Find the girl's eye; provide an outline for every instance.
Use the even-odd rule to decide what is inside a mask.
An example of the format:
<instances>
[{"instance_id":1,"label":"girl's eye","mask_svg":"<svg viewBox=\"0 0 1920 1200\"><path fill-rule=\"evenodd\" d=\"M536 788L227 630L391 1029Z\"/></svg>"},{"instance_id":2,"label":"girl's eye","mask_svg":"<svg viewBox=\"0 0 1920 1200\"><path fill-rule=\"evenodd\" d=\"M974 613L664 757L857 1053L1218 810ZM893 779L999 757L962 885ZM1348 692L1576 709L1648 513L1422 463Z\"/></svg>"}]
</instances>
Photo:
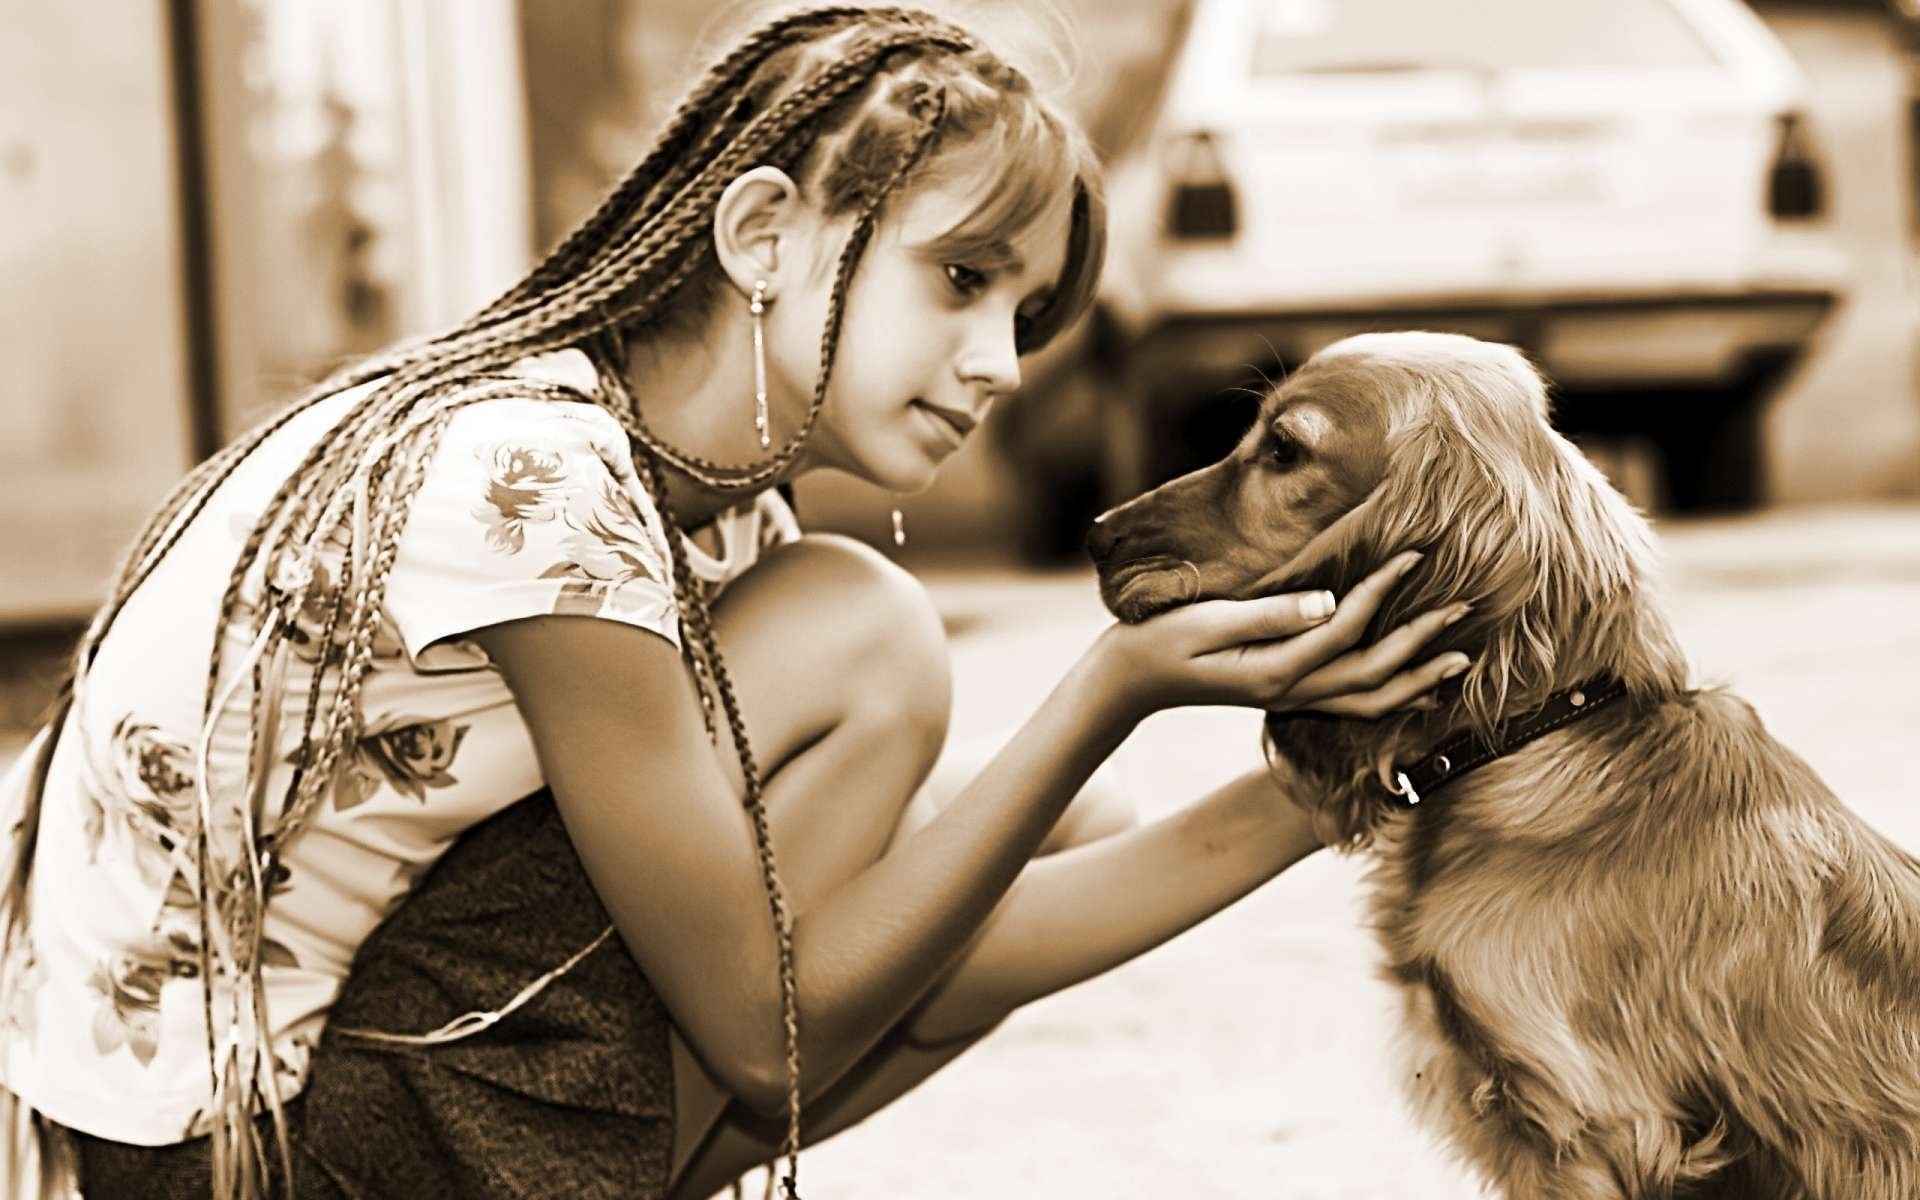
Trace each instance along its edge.
<instances>
[{"instance_id":1,"label":"girl's eye","mask_svg":"<svg viewBox=\"0 0 1920 1200\"><path fill-rule=\"evenodd\" d=\"M964 296L972 296L986 287L988 280L982 272L963 264L947 264L944 268L948 281L956 292Z\"/></svg>"},{"instance_id":2,"label":"girl's eye","mask_svg":"<svg viewBox=\"0 0 1920 1200\"><path fill-rule=\"evenodd\" d=\"M1280 470L1289 470L1299 465L1305 455L1300 443L1284 435L1276 434L1272 441L1269 452L1271 465Z\"/></svg>"}]
</instances>

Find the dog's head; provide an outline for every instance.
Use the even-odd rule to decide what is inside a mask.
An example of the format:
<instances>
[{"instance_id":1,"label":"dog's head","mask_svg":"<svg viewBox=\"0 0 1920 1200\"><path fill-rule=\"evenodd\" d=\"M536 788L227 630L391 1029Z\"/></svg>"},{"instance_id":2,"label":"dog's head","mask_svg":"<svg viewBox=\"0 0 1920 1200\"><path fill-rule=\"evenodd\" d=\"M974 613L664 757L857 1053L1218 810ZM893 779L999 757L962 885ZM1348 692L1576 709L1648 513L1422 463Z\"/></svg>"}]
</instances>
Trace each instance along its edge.
<instances>
[{"instance_id":1,"label":"dog's head","mask_svg":"<svg viewBox=\"0 0 1920 1200\"><path fill-rule=\"evenodd\" d=\"M1504 716L1535 708L1557 689L1602 673L1615 674L1643 694L1679 686L1686 668L1649 595L1651 540L1646 524L1579 452L1549 427L1545 383L1514 348L1450 334L1394 333L1353 336L1317 354L1264 397L1258 418L1228 457L1103 514L1089 538L1106 605L1128 622L1192 600L1326 588L1340 595L1395 553L1414 548L1425 556L1382 606L1368 634L1374 638L1418 614L1465 600L1475 609L1429 650L1462 649L1475 660L1466 674L1442 689L1439 708L1376 721L1301 721L1277 714L1266 722L1273 747L1306 773L1332 826L1322 834L1347 843L1363 842L1388 808L1378 777L1381 762L1422 752L1452 730L1472 726L1487 731Z\"/></svg>"}]
</instances>

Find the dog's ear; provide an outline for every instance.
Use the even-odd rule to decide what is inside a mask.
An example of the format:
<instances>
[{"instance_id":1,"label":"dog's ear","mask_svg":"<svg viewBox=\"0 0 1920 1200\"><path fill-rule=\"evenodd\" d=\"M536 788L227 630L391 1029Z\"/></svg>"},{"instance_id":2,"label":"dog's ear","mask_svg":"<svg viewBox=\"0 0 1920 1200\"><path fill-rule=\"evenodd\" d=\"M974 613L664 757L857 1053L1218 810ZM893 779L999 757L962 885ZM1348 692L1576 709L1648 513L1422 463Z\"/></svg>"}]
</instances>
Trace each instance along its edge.
<instances>
[{"instance_id":1,"label":"dog's ear","mask_svg":"<svg viewBox=\"0 0 1920 1200\"><path fill-rule=\"evenodd\" d=\"M1369 723L1274 713L1265 724L1273 759L1284 759L1324 841L1363 847L1390 812L1378 765L1430 749L1437 739L1465 725L1487 736L1503 717L1536 707L1554 690L1605 672L1643 696L1685 686L1686 664L1651 595L1651 535L1645 523L1584 457L1547 424L1544 383L1515 350L1478 344L1478 349L1358 364L1371 380L1386 378L1392 395L1383 476L1367 496L1267 580L1267 591L1325 587L1342 594L1401 550L1420 549L1425 557L1392 591L1366 634L1371 640L1423 613L1468 600L1475 609L1421 653L1460 649L1473 659L1467 673L1441 688L1438 709L1395 713Z\"/></svg>"},{"instance_id":2,"label":"dog's ear","mask_svg":"<svg viewBox=\"0 0 1920 1200\"><path fill-rule=\"evenodd\" d=\"M1368 634L1374 638L1424 612L1465 600L1475 607L1431 652L1460 647L1475 660L1458 684L1461 707L1469 722L1486 732L1506 713L1535 706L1564 682L1609 670L1630 678L1648 650L1639 637L1646 613L1638 595L1650 572L1651 540L1645 523L1581 454L1547 425L1544 382L1516 351L1490 360L1411 372L1389 429L1386 473L1374 490L1288 564L1288 586L1326 587L1341 593L1393 555L1410 548L1425 557L1385 601Z\"/></svg>"}]
</instances>

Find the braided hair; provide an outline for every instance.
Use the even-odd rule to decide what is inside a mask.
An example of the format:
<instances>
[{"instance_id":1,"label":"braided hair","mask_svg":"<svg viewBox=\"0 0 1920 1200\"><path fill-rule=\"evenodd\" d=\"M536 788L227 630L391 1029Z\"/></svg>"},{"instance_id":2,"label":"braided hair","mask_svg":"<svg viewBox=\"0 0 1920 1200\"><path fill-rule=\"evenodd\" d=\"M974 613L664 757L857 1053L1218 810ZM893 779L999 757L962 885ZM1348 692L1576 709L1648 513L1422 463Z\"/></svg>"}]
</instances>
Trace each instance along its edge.
<instances>
[{"instance_id":1,"label":"braided hair","mask_svg":"<svg viewBox=\"0 0 1920 1200\"><path fill-rule=\"evenodd\" d=\"M266 1149L253 1114L271 1113L282 1180L292 1177L286 1127L269 1052L261 951L265 905L288 845L310 822L361 732L360 692L374 657L385 589L413 502L449 420L466 405L509 397L597 403L617 418L635 445L637 468L665 523L684 629L683 650L715 734L715 707L732 735L778 946L787 1060L786 1191L796 1196L800 1074L792 925L768 833L761 781L701 587L691 574L665 485L669 468L715 490L742 493L768 487L796 458L824 409L848 285L889 198L936 173L941 153L987 137L1024 140L1027 179L1009 169L972 223L1030 221L1039 206L1016 198L1073 188L1067 264L1047 302L1016 334L1021 352L1046 344L1086 308L1101 265L1105 219L1096 166L1083 138L1014 71L960 29L916 10L846 4L792 12L750 33L704 74L670 118L648 154L583 222L518 283L456 327L352 363L204 462L172 489L133 540L75 654L74 697L115 618L238 466L297 415L343 390L372 384L284 478L243 541L222 599L205 686L203 721L250 683L254 767L226 813L205 788L190 837L198 876L200 976L206 1022L216 1197L258 1197L267 1190ZM626 382L626 345L704 326L726 289L709 232L719 195L744 169L771 164L816 187L826 216L852 215L852 228L834 274L813 396L797 432L759 463L718 464L667 443L650 427ZM285 696L272 694L261 669L299 629L319 627L291 780L275 814L262 802L264 766ZM602 384L592 395L506 373L516 360L565 347L587 351ZM31 846L24 847L8 890L6 939L20 926ZM246 667L222 661L229 632L252 640Z\"/></svg>"}]
</instances>

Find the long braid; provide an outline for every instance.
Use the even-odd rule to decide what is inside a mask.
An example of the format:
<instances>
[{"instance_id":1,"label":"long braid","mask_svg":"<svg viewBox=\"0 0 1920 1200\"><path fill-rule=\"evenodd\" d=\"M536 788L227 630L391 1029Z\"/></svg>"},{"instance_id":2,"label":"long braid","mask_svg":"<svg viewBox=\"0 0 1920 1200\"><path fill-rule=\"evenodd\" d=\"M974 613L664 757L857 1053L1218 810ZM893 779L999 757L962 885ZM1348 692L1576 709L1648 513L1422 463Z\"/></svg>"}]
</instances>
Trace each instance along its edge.
<instances>
[{"instance_id":1,"label":"long braid","mask_svg":"<svg viewBox=\"0 0 1920 1200\"><path fill-rule=\"evenodd\" d=\"M764 462L731 468L662 442L639 413L614 346L623 330L647 328L702 270L712 209L733 176L761 161L793 171L845 120L849 105L900 64L972 57L976 47L966 34L919 12L843 5L795 14L757 30L712 68L674 115L651 153L571 235L522 281L458 327L350 364L209 460L171 491L131 547L76 668L81 672L113 620L242 461L299 413L344 389L372 384L285 476L245 540L219 604L204 709L209 729L241 686L251 684L252 745L234 854L217 837L202 748L201 810L191 834L199 878L201 979L212 1082L216 1193L250 1197L260 1194L268 1176L253 1112L270 1109L285 1171L286 1127L271 1069L261 954L265 909L277 862L326 796L362 729L360 698L380 634L385 591L415 499L452 415L464 405L509 395L596 402L614 413L636 444L636 461L665 523L684 626L683 651L713 721L709 691L716 694L742 767L744 794L778 944L788 1077L787 1193L796 1196L800 1124L798 1009L792 924L764 811L763 784L701 585L692 575L662 473L669 467L722 491L746 491L766 483L792 464L824 410L852 275L872 237L884 202L937 147L946 112L943 88L902 89L916 125L887 171L857 192L853 227L835 272L813 395L798 434ZM296 632L311 641L311 675L294 772L272 822L259 804L272 752L261 735L290 697L270 690L262 663L277 662ZM567 346L588 349L602 384L591 397L502 373L519 359ZM249 662L229 675L221 658L224 640L244 614L252 621ZM844 33L855 39L796 71L783 61ZM225 1048L217 1041L214 999L224 978ZM321 552L344 539L336 575L327 578ZM319 618L318 638L295 623Z\"/></svg>"},{"instance_id":2,"label":"long braid","mask_svg":"<svg viewBox=\"0 0 1920 1200\"><path fill-rule=\"evenodd\" d=\"M280 555L288 549L297 531L297 520L318 492L312 473L332 462L351 461L351 455L361 450L379 427L363 418L383 400L383 388L359 400L340 422L345 433L339 444L330 444L329 439L320 438L280 484L245 539L220 602L222 626L228 623L236 612L249 570L258 561L260 549L269 533L279 533L268 559L268 585L273 584L272 572ZM217 636L211 652L204 702L210 710L222 667L223 645Z\"/></svg>"},{"instance_id":3,"label":"long braid","mask_svg":"<svg viewBox=\"0 0 1920 1200\"><path fill-rule=\"evenodd\" d=\"M789 1166L783 1183L789 1195L797 1196L798 1155L801 1133L801 1068L793 922L778 871L764 804L763 785L731 679L713 632L710 609L692 576L659 466L662 458L685 471L684 463L695 471L719 466L672 449L648 429L619 369L603 372L622 401L613 409L641 445L642 480L660 511L671 550L683 619L683 636L691 662L704 667L714 684L742 770L744 785L743 805L749 816L776 934L786 1048L787 1124L781 1151ZM799 433L759 478L768 479L795 454L823 410L845 306L845 295L853 271L872 234L881 205L920 160L937 135L945 98L938 97L922 116L925 123L908 152L863 207L841 255L829 299L828 314L822 337L821 365L808 415Z\"/></svg>"},{"instance_id":4,"label":"long braid","mask_svg":"<svg viewBox=\"0 0 1920 1200\"><path fill-rule=\"evenodd\" d=\"M250 1192L258 1184L264 1159L252 1117L260 1097L260 1036L266 1033L260 940L265 898L263 888L283 843L294 835L312 804L285 810L271 837L256 840L249 826L244 833L242 863L232 872L218 860L207 838L200 839L202 887L219 886L216 897L229 899L237 892L252 902L232 918L240 925L225 936L238 994L230 1003L229 1027L250 1028L256 1035L248 1042L253 1054L243 1061L229 1052L226 1071L216 1073L215 1169L230 1191ZM328 757L357 733L358 685L369 667L380 602L413 494L421 483L438 439L457 406L449 403L402 437L395 437L365 466L368 492L380 498L370 537L380 548L369 570L362 574L349 613L350 636L341 644L329 639L328 652L314 670L316 680L335 662L340 676L317 775L325 776ZM290 1155L276 1085L270 1069L267 1082L279 1156L284 1165ZM261 634L267 646L286 635L284 623ZM204 991L211 1029L211 988ZM312 796L324 795L324 787L312 786ZM210 955L211 945L203 943L203 961ZM222 1094L240 1103L217 1103ZM346 590L335 588L336 604ZM312 587L311 575L299 587Z\"/></svg>"},{"instance_id":5,"label":"long braid","mask_svg":"<svg viewBox=\"0 0 1920 1200\"><path fill-rule=\"evenodd\" d=\"M197 467L172 488L129 547L115 571L111 595L84 632L74 656L74 672L63 692L72 698L119 613L240 463L270 436L325 396L317 390L263 422ZM5 923L0 932L0 960L11 951L14 936L21 926L43 795L37 788L28 796L20 827L35 836L21 847L5 891ZM203 865L198 925L203 1008L206 1024L209 1070L214 1073L217 1055L212 1018L212 976L209 952L211 930ZM198 861L206 864L210 850L205 821L197 821L193 833ZM231 595L222 605L221 625L231 616ZM217 1071L212 1080L213 1090L218 1091ZM217 655L220 640L216 633L214 648Z\"/></svg>"},{"instance_id":6,"label":"long braid","mask_svg":"<svg viewBox=\"0 0 1920 1200\"><path fill-rule=\"evenodd\" d=\"M266 1029L259 949L264 880L270 877L282 842L293 835L310 806L285 812L275 830L256 838L250 825L250 802L242 815L245 829L239 864L229 864L211 841L211 813L203 810L196 837L202 894L200 954L203 980L215 981L216 946L236 992L228 1002L228 1028L261 1033ZM400 534L394 505L382 504L369 537L381 548L348 615L350 635L342 640L331 636L346 586L332 588L333 612L311 683L302 757L320 686L331 668L341 680L329 718L327 750L336 753L356 732L358 684L368 666L380 595ZM260 1095L258 1035L246 1040L251 1055L241 1060L232 1046L223 1053L214 1042L213 987L202 989L215 1097L214 1157L216 1178L225 1194L251 1194L258 1187L263 1156L251 1115ZM387 436L384 451L373 454L362 469L369 493L385 498L391 463L407 463L399 506L404 509L432 456L433 443L455 406L451 403L432 415L424 431L409 429L404 437ZM287 638L291 617L305 606L318 581L309 558L291 582L275 573L287 560L269 558L255 668ZM357 448L388 425L369 420L344 441ZM288 1157L283 1118L274 1116L281 1161ZM323 512L314 529L323 543L336 524ZM234 617L235 590L230 586L223 607L223 624ZM271 513L255 526L253 542L272 524ZM495 388L460 398L478 400L498 392ZM304 520L302 506L295 505L288 521ZM277 1093L267 1096L268 1108L279 1114ZM250 762L249 784L261 764ZM211 696L206 707L210 717L217 705ZM355 514L343 512L338 521L351 521ZM323 754L322 775L331 764ZM269 1072L268 1089L278 1089Z\"/></svg>"},{"instance_id":7,"label":"long braid","mask_svg":"<svg viewBox=\"0 0 1920 1200\"><path fill-rule=\"evenodd\" d=\"M796 1197L801 1113L798 995L793 921L778 870L764 804L763 786L730 676L714 635L710 608L691 571L685 551L683 536L673 515L659 462L649 447L636 456L644 485L654 497L671 549L677 597L682 612L682 643L703 663L715 686L742 772L744 783L743 807L748 814L777 942L787 1082L787 1124L780 1153L789 1161L785 1184L788 1194Z\"/></svg>"}]
</instances>

